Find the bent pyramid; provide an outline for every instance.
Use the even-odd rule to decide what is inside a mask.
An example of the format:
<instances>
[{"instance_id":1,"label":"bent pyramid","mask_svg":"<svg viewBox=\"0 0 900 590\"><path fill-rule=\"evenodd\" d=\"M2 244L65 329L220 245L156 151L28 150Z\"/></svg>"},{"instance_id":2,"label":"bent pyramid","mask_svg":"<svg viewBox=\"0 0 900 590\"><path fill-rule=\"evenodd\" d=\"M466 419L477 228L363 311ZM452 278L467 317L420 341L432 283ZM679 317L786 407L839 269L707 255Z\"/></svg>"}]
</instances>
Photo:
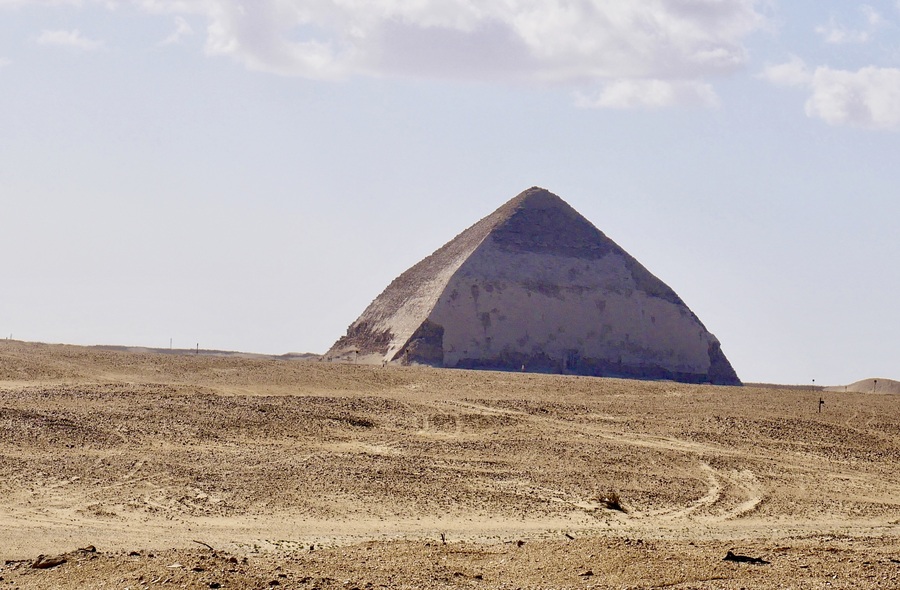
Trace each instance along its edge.
<instances>
[{"instance_id":1,"label":"bent pyramid","mask_svg":"<svg viewBox=\"0 0 900 590\"><path fill-rule=\"evenodd\" d=\"M396 278L368 307L326 354L326 359L373 363L394 362L425 364L440 367L522 370L736 385L741 383L718 343L677 294L556 195L536 186L523 192Z\"/></svg>"}]
</instances>

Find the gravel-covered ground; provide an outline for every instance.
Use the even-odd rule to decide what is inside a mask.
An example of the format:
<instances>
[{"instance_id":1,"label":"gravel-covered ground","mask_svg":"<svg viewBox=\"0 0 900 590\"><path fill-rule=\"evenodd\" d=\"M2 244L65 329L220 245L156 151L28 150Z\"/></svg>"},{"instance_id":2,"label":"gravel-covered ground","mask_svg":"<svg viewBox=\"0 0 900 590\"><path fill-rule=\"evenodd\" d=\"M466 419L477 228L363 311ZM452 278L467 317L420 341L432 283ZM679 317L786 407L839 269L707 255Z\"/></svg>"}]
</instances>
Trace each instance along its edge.
<instances>
[{"instance_id":1,"label":"gravel-covered ground","mask_svg":"<svg viewBox=\"0 0 900 590\"><path fill-rule=\"evenodd\" d=\"M0 588L394 588L464 587L483 588L899 588L900 578L900 401L897 396L768 388L730 388L545 375L345 365L259 357L159 354L1 341L0 346ZM723 560L728 551L769 563Z\"/></svg>"}]
</instances>

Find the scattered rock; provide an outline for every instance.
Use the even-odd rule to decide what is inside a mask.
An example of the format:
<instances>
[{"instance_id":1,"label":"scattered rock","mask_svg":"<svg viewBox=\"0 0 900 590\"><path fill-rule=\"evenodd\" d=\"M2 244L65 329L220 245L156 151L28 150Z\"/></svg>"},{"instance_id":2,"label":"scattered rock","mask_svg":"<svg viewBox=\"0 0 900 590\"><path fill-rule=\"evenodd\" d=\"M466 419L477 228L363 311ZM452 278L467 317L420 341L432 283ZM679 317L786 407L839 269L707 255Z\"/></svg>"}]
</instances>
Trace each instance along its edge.
<instances>
[{"instance_id":1,"label":"scattered rock","mask_svg":"<svg viewBox=\"0 0 900 590\"><path fill-rule=\"evenodd\" d=\"M579 576L584 577L591 577L595 574L591 571L593 570L588 570L580 574L579 575Z\"/></svg>"},{"instance_id":2,"label":"scattered rock","mask_svg":"<svg viewBox=\"0 0 900 590\"><path fill-rule=\"evenodd\" d=\"M763 564L768 564L771 563L761 558L747 556L745 555L734 554L733 552L729 550L726 555L723 559L723 561L729 561L742 563Z\"/></svg>"},{"instance_id":3,"label":"scattered rock","mask_svg":"<svg viewBox=\"0 0 900 590\"><path fill-rule=\"evenodd\" d=\"M32 563L31 568L36 569L48 569L56 567L67 562L66 558L62 556L52 557L47 557L43 555L39 555L37 559Z\"/></svg>"}]
</instances>

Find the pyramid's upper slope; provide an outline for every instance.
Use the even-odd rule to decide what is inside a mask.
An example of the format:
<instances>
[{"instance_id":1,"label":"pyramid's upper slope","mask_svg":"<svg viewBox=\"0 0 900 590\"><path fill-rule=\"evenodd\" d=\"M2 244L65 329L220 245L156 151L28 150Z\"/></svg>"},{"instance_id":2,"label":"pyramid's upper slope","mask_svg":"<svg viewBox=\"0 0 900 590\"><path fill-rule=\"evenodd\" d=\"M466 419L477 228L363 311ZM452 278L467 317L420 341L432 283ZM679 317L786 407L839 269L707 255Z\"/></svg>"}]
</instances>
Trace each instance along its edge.
<instances>
[{"instance_id":1,"label":"pyramid's upper slope","mask_svg":"<svg viewBox=\"0 0 900 590\"><path fill-rule=\"evenodd\" d=\"M599 259L609 254L616 254L622 256L634 278L638 288L654 296L676 303L683 303L675 292L651 273L612 240L558 196L542 188L532 187L508 202L493 215L504 212L489 235L493 242L506 251L530 252L591 260Z\"/></svg>"}]
</instances>

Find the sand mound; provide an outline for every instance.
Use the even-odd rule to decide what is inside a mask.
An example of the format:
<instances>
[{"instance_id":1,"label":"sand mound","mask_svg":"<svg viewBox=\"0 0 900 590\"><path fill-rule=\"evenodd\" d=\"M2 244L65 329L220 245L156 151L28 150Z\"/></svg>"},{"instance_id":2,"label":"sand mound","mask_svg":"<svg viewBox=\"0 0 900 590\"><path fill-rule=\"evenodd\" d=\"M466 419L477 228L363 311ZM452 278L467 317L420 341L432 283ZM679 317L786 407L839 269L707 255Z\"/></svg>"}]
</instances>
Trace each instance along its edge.
<instances>
[{"instance_id":1,"label":"sand mound","mask_svg":"<svg viewBox=\"0 0 900 590\"><path fill-rule=\"evenodd\" d=\"M871 378L862 380L849 385L828 387L824 391L889 394L900 394L900 381L890 379L878 378Z\"/></svg>"}]
</instances>

